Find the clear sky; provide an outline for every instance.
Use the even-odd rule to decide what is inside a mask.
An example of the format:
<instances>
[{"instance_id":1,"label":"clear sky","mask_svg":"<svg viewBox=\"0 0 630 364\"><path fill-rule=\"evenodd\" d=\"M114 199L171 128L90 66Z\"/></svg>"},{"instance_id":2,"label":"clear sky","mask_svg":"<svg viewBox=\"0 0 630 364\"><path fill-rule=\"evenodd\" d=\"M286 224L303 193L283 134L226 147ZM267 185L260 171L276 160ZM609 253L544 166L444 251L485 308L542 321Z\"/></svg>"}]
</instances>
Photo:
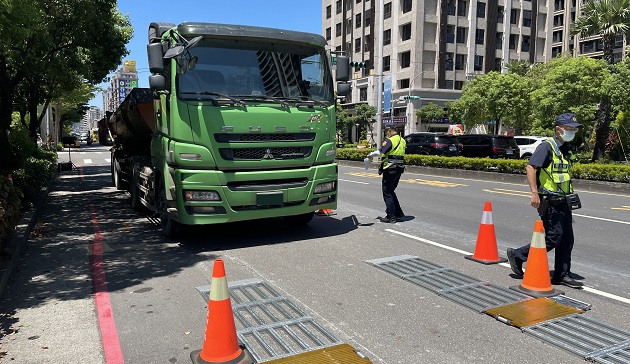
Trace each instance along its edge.
<instances>
[{"instance_id":1,"label":"clear sky","mask_svg":"<svg viewBox=\"0 0 630 364\"><path fill-rule=\"evenodd\" d=\"M321 34L322 24L322 3L318 0L183 0L176 1L158 0L145 1L135 0L118 0L118 8L121 13L128 14L134 29L133 37L126 47L130 53L124 60L136 60L139 79L139 87L148 87L148 79L149 75L146 51L148 27L151 22L164 22L178 24L187 21L261 26L309 32ZM102 109L102 93L97 93L95 98L88 104L98 106ZM101 84L100 87L106 88L108 84Z\"/></svg>"}]
</instances>

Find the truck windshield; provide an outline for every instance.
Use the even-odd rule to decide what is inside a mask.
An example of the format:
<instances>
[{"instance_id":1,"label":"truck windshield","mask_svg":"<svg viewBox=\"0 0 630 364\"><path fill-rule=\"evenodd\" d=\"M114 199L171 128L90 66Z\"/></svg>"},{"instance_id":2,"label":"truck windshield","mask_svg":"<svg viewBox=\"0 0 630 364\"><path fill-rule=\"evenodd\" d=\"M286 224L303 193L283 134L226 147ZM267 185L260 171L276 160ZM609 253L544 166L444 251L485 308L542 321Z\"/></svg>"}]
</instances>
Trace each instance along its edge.
<instances>
[{"instance_id":1,"label":"truck windshield","mask_svg":"<svg viewBox=\"0 0 630 364\"><path fill-rule=\"evenodd\" d=\"M178 59L177 90L180 99L198 99L202 97L212 99L230 96L243 101L254 100L268 102L278 102L293 101L297 102L310 101L320 105L333 105L333 90L332 79L324 50L316 47L270 45L267 50L259 44L251 44L250 50L246 42L234 42L230 44L212 44L209 40L205 40L197 47L190 49L190 56Z\"/></svg>"}]
</instances>

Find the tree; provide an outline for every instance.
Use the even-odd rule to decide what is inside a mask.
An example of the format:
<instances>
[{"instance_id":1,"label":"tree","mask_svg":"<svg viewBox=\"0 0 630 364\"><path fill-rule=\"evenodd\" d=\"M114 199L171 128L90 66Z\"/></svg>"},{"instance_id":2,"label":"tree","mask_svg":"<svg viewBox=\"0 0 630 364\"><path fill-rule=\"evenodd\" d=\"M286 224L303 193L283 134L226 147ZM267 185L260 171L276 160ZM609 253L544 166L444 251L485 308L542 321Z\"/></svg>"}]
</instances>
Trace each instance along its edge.
<instances>
[{"instance_id":1,"label":"tree","mask_svg":"<svg viewBox=\"0 0 630 364\"><path fill-rule=\"evenodd\" d=\"M531 67L532 66L530 62L526 60L509 60L506 65L507 71L507 73L513 73L517 74L521 76L525 76L528 72Z\"/></svg>"},{"instance_id":2,"label":"tree","mask_svg":"<svg viewBox=\"0 0 630 364\"><path fill-rule=\"evenodd\" d=\"M630 0L590 0L585 3L579 16L576 20L571 31L572 35L578 34L582 37L586 37L597 35L602 36L603 48L603 57L608 65L614 64L614 50L615 40L617 36L622 36L629 33L630 29ZM605 94L601 94L597 114L596 139L592 159L593 161L603 156L612 118L611 113L611 105L610 98Z\"/></svg>"},{"instance_id":3,"label":"tree","mask_svg":"<svg viewBox=\"0 0 630 364\"><path fill-rule=\"evenodd\" d=\"M340 143L344 142L347 135L348 131L352 126L353 122L350 116L346 110L342 108L338 101L335 109L336 119L336 133L338 142Z\"/></svg>"},{"instance_id":4,"label":"tree","mask_svg":"<svg viewBox=\"0 0 630 364\"><path fill-rule=\"evenodd\" d=\"M440 120L444 118L448 114L444 110L444 108L434 103L430 102L418 108L415 113L421 123L425 120L427 123Z\"/></svg>"},{"instance_id":5,"label":"tree","mask_svg":"<svg viewBox=\"0 0 630 364\"><path fill-rule=\"evenodd\" d=\"M534 67L528 76L532 77L532 82L534 89L531 95L532 101L532 114L534 121L533 130L535 134L542 134L547 130L551 130L556 116L563 113L570 112L575 113L582 124L586 126L591 124L595 116L596 104L600 99L603 92L602 84L608 78L610 74L606 67L605 62L591 58L563 56L554 59L546 64Z\"/></svg>"},{"instance_id":6,"label":"tree","mask_svg":"<svg viewBox=\"0 0 630 364\"><path fill-rule=\"evenodd\" d=\"M367 104L360 104L355 107L355 115L353 118L353 122L358 125L359 130L366 130L366 139L367 139L368 130L371 137L371 142L375 141L374 140L373 135L373 129L374 117L376 114L376 108Z\"/></svg>"},{"instance_id":7,"label":"tree","mask_svg":"<svg viewBox=\"0 0 630 364\"><path fill-rule=\"evenodd\" d=\"M79 80L92 84L97 84L112 70L116 68L127 53L125 46L130 39L132 31L128 17L120 14L117 9L115 0L86 1L82 0L48 1L43 0L35 1L2 0L5 4L0 12L0 29L2 33L0 40L0 155L10 155L7 134L10 127L10 120L15 98L23 102L28 100L32 123L37 123L36 110L33 105L49 102L70 89L64 86L76 85L75 81ZM9 162L13 158L1 158L0 167L10 169Z\"/></svg>"},{"instance_id":8,"label":"tree","mask_svg":"<svg viewBox=\"0 0 630 364\"><path fill-rule=\"evenodd\" d=\"M453 121L461 120L468 127L485 123L492 120L497 122L497 132L503 124L510 127L523 128L529 126L531 103L530 95L531 85L528 79L516 73L502 74L491 72L477 77L465 84L462 90L462 97L447 106L454 110L448 114L454 116Z\"/></svg>"}]
</instances>

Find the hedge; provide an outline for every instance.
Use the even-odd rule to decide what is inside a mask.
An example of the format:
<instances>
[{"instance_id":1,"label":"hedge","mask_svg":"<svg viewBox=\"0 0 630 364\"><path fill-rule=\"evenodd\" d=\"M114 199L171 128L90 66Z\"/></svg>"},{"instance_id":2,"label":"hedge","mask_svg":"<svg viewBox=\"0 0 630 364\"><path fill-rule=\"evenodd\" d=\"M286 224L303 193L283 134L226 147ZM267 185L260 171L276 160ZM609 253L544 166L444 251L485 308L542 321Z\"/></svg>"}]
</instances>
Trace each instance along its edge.
<instances>
[{"instance_id":1,"label":"hedge","mask_svg":"<svg viewBox=\"0 0 630 364\"><path fill-rule=\"evenodd\" d=\"M405 164L438 168L470 170L481 171L489 171L501 173L525 174L526 160L516 159L466 158L468 157L449 157L417 155L405 155ZM630 165L626 164L574 163L572 173L573 178L580 179L630 183ZM365 149L343 148L337 150L337 159L346 160L363 161L367 154L375 149Z\"/></svg>"}]
</instances>

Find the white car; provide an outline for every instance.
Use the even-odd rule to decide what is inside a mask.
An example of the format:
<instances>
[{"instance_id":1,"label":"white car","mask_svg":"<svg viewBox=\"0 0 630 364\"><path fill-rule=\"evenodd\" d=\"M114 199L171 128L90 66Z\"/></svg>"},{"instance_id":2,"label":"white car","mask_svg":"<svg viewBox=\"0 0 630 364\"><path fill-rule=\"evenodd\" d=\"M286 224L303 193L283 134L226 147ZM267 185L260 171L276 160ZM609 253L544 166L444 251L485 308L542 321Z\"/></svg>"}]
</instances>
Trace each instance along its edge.
<instances>
[{"instance_id":1,"label":"white car","mask_svg":"<svg viewBox=\"0 0 630 364\"><path fill-rule=\"evenodd\" d=\"M534 136L514 136L514 140L515 140L520 149L520 158L528 160L531 156L540 143L542 143L548 137Z\"/></svg>"}]
</instances>

